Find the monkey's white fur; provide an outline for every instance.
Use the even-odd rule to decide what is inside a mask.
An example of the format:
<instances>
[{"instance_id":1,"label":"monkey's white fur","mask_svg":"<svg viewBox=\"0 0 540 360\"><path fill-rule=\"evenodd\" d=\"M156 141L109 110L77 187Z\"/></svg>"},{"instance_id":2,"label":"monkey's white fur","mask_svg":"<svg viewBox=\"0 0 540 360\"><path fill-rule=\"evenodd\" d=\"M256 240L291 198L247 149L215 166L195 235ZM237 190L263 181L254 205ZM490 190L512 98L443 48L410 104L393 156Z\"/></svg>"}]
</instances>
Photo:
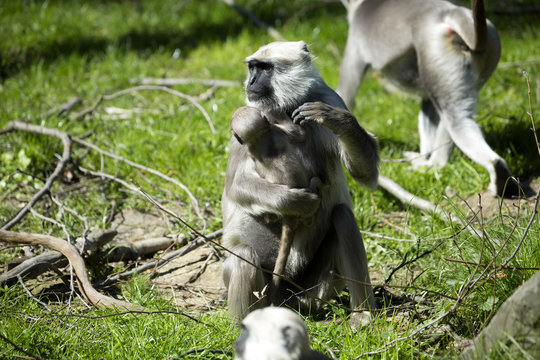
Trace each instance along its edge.
<instances>
[{"instance_id":1,"label":"monkey's white fur","mask_svg":"<svg viewBox=\"0 0 540 360\"><path fill-rule=\"evenodd\" d=\"M272 77L273 87L275 89L274 98L259 102L252 102L247 99L247 105L274 111L281 112L285 103L287 110L291 112L299 106L298 99L302 99L306 97L318 83L323 82L316 68L311 65L312 61L312 57L304 41L298 41L296 42L275 42L265 45L260 48L252 55L246 58L246 62L253 60L270 59L275 66L274 70L278 76Z\"/></svg>"},{"instance_id":2,"label":"monkey's white fur","mask_svg":"<svg viewBox=\"0 0 540 360\"><path fill-rule=\"evenodd\" d=\"M242 322L243 333L238 339L235 345L236 353L235 360L299 360L318 359L323 360L328 358L322 354L314 351L310 349L308 332L303 320L298 314L291 310L286 308L272 307L262 309L251 312Z\"/></svg>"},{"instance_id":3,"label":"monkey's white fur","mask_svg":"<svg viewBox=\"0 0 540 360\"><path fill-rule=\"evenodd\" d=\"M493 151L486 142L473 116L479 91L495 69L500 56L500 41L494 25L485 19L482 0L472 1L475 12L441 0L361 0L352 3L349 9L349 32L337 91L349 107L353 106L356 93L366 71L369 66L381 71L384 76L406 91L419 95L423 99L419 118L420 154L407 153L414 166L445 166L455 143L470 158L486 169L490 176L489 190L501 196L511 172L505 160ZM510 180L511 190L506 193L516 193L516 183Z\"/></svg>"}]
</instances>

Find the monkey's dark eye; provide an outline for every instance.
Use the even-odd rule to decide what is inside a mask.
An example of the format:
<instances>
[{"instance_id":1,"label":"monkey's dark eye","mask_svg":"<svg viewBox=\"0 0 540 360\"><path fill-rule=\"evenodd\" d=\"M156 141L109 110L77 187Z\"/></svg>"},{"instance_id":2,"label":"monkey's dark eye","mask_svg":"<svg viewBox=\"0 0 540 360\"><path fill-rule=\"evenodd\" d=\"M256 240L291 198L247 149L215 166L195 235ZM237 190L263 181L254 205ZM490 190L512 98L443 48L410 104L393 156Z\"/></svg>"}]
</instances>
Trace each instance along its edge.
<instances>
[{"instance_id":1,"label":"monkey's dark eye","mask_svg":"<svg viewBox=\"0 0 540 360\"><path fill-rule=\"evenodd\" d=\"M265 62L252 60L248 62L248 68L250 72L254 70L255 69L264 71L268 71L273 69L273 64L269 62Z\"/></svg>"},{"instance_id":2,"label":"monkey's dark eye","mask_svg":"<svg viewBox=\"0 0 540 360\"><path fill-rule=\"evenodd\" d=\"M258 65L260 69L264 71L268 71L273 69L273 65L270 63L268 63L262 62Z\"/></svg>"}]
</instances>

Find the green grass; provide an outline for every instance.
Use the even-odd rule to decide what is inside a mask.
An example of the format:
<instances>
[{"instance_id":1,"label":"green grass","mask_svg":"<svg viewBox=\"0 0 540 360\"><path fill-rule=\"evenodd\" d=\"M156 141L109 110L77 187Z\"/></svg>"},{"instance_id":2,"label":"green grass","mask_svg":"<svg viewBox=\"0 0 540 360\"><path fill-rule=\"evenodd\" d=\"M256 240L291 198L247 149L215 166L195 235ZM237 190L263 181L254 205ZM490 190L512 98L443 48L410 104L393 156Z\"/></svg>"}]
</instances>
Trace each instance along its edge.
<instances>
[{"instance_id":1,"label":"green grass","mask_svg":"<svg viewBox=\"0 0 540 360\"><path fill-rule=\"evenodd\" d=\"M200 111L184 100L160 91L143 91L104 101L92 115L79 120L44 114L75 96L83 100L70 115L92 106L99 97L134 86L131 80L146 77L189 77L243 81L245 74L244 58L272 38L220 1L0 1L0 128L15 118L66 131L113 153L165 173L186 185L200 202L211 231L221 228L220 199L228 155L229 123L233 111L245 102L241 86L220 88L208 99L200 102L217 128L214 135ZM374 281L381 284L402 261L432 251L393 274L391 285L409 285L430 290L402 289L406 294L424 296L428 304L411 308L406 316L391 308L368 327L354 332L344 320L349 315L336 305L328 306L324 323L307 317L313 347L323 352L333 351L339 359L350 359L409 334L452 307L454 301L436 294L455 297L475 266L441 260L449 258L488 264L508 236L508 245L497 258L501 261L510 255L520 241L532 213L524 209L517 219L506 213L484 219L485 240L458 230L443 219L409 208L382 191L369 191L350 181L355 214L361 229L391 237L413 239L407 242L364 236ZM182 315L189 310L178 308L152 286L152 280L140 275L115 290L118 295L151 309L176 313L118 314L108 311L69 306L46 294L39 295L53 310L49 312L30 298L19 284L0 290L0 335L36 356L58 359L91 358L178 358L191 349L207 350L185 358L231 358L208 350L232 351L232 344L239 332L227 319L225 308L209 312L188 311L199 323ZM480 93L477 118L491 146L506 159L516 175L525 178L539 173L540 160L530 128L526 81L521 71L529 73L534 116L540 119L540 31L538 14L489 15L500 31L503 48L501 65ZM240 2L291 40L305 39L317 58L316 64L329 85L335 88L347 29L344 7L338 2L327 4L304 0L297 2ZM63 147L57 139L14 132L0 135L0 225L6 222L40 187L52 170ZM383 159L401 159L403 150L418 150L417 120L418 101L385 91L376 73L370 73L361 87L354 113L362 126L377 135ZM453 193L465 198L486 189L489 180L487 172L455 149L449 165L440 170L411 171L406 163L382 162L381 172L403 184L410 192L444 205L464 219L473 215ZM84 175L71 168L78 181L54 183L51 193L87 218L91 228L107 228L103 220L119 209L149 209L154 206L145 199L124 190L120 185ZM500 270L499 275L485 281L443 322L460 336L473 337L519 284L533 274L531 270ZM174 205L191 225L200 226L185 192L162 179L135 171L132 167L105 157L102 171L134 183L167 205ZM436 327L388 348L375 358L387 359L447 357L458 355L453 337ZM508 266L540 267L540 223L536 220L518 253ZM73 238L84 232L84 223L77 216L66 214L60 220L58 207L45 198L36 205L37 211L62 221ZM29 215L12 230L65 236L60 228ZM100 154L75 144L72 159L85 168L102 169ZM209 87L195 84L173 87L193 97L205 92ZM0 338L0 358L24 355ZM106 112L110 107L137 111L130 119L115 118ZM21 255L18 248L0 248L0 264ZM488 1L488 9L503 6L503 1ZM186 231L181 225L175 225L174 231Z\"/></svg>"}]
</instances>

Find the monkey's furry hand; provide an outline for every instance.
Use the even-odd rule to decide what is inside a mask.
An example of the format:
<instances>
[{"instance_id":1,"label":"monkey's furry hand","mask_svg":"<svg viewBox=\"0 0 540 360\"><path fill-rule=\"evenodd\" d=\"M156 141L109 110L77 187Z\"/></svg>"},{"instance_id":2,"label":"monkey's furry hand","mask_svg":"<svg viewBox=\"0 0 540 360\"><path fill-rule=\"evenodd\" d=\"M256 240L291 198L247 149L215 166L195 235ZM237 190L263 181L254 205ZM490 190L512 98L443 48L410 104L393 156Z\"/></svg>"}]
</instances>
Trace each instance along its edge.
<instances>
[{"instance_id":1,"label":"monkey's furry hand","mask_svg":"<svg viewBox=\"0 0 540 360\"><path fill-rule=\"evenodd\" d=\"M297 108L292 114L293 123L303 125L308 122L315 122L328 128L335 133L341 129L343 124L351 118L351 114L347 110L335 107L322 102L308 102Z\"/></svg>"},{"instance_id":2,"label":"monkey's furry hand","mask_svg":"<svg viewBox=\"0 0 540 360\"><path fill-rule=\"evenodd\" d=\"M280 207L280 211L282 215L296 216L305 217L313 215L319 208L321 201L320 196L312 191L308 188L293 188L287 190L287 194L285 199L282 199L282 203Z\"/></svg>"}]
</instances>

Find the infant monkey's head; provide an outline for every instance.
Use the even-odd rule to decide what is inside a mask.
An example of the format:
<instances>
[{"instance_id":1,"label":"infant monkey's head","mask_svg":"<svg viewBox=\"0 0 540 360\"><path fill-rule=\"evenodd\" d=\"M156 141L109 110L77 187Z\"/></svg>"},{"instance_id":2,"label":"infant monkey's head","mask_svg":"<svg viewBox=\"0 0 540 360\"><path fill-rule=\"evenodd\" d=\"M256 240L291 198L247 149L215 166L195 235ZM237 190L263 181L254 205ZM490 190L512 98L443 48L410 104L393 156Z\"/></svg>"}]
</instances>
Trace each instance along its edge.
<instances>
[{"instance_id":1,"label":"infant monkey's head","mask_svg":"<svg viewBox=\"0 0 540 360\"><path fill-rule=\"evenodd\" d=\"M270 123L260 110L252 107L242 107L237 109L233 115L231 122L231 129L232 133L241 144L253 144L256 140L270 129Z\"/></svg>"}]
</instances>

